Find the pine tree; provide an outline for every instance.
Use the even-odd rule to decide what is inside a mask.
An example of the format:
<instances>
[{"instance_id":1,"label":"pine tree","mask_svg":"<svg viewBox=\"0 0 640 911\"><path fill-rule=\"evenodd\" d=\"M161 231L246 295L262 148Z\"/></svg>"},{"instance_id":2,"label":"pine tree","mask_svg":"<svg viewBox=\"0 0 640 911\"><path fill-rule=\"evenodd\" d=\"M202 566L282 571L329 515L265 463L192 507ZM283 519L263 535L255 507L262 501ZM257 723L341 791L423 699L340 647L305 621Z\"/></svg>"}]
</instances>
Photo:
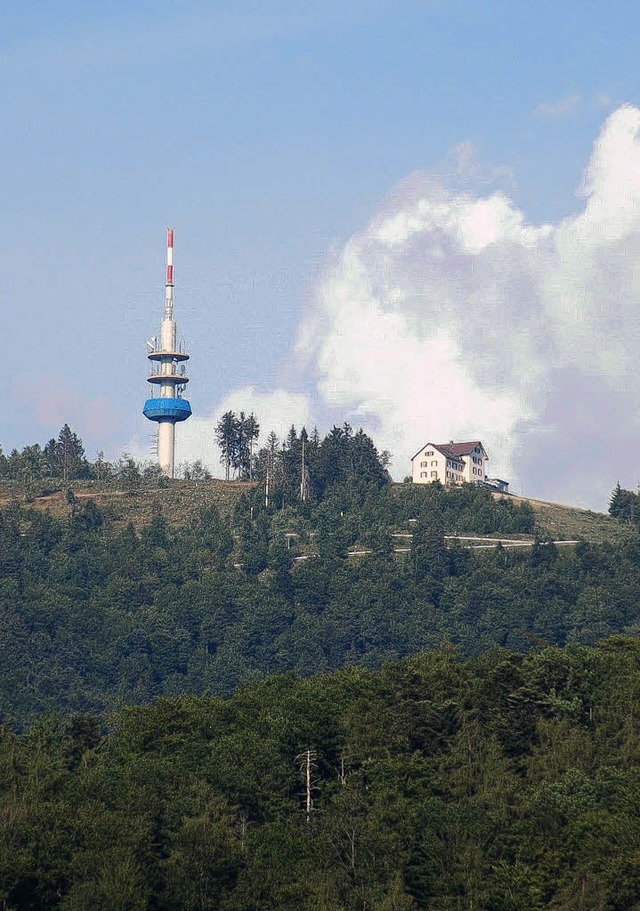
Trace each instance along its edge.
<instances>
[{"instance_id":1,"label":"pine tree","mask_svg":"<svg viewBox=\"0 0 640 911\"><path fill-rule=\"evenodd\" d=\"M259 435L260 426L252 412L248 417L242 410L236 422L235 431L236 436L234 448L233 467L237 470L239 478L253 480L253 452L254 444Z\"/></svg>"},{"instance_id":2,"label":"pine tree","mask_svg":"<svg viewBox=\"0 0 640 911\"><path fill-rule=\"evenodd\" d=\"M55 445L54 456L58 475L66 482L86 475L87 471L87 465L83 443L77 434L65 423L61 429Z\"/></svg>"},{"instance_id":3,"label":"pine tree","mask_svg":"<svg viewBox=\"0 0 640 911\"><path fill-rule=\"evenodd\" d=\"M54 476L57 474L58 465L57 464L57 442L55 438L51 438L44 446L43 453L45 459L46 469L49 475Z\"/></svg>"},{"instance_id":4,"label":"pine tree","mask_svg":"<svg viewBox=\"0 0 640 911\"><path fill-rule=\"evenodd\" d=\"M265 482L265 507L269 508L276 485L279 453L279 441L277 436L274 431L271 431L267 439L267 444L265 448L260 451L258 459L260 472Z\"/></svg>"},{"instance_id":5,"label":"pine tree","mask_svg":"<svg viewBox=\"0 0 640 911\"><path fill-rule=\"evenodd\" d=\"M301 452L300 475L300 500L304 503L309 499L310 489L310 477L308 461L309 454L308 449L308 435L304 426L301 432Z\"/></svg>"},{"instance_id":6,"label":"pine tree","mask_svg":"<svg viewBox=\"0 0 640 911\"><path fill-rule=\"evenodd\" d=\"M260 431L260 426L253 411L245 421L245 435L248 447L248 476L249 480L253 480L254 464L254 445L258 439Z\"/></svg>"},{"instance_id":7,"label":"pine tree","mask_svg":"<svg viewBox=\"0 0 640 911\"><path fill-rule=\"evenodd\" d=\"M225 467L225 479L229 480L232 468L240 479L253 480L254 455L253 457L254 444L259 435L260 426L254 414L246 415L244 411L240 412L238 416L232 411L228 411L221 418L216 427L216 440L221 451L220 461Z\"/></svg>"},{"instance_id":8,"label":"pine tree","mask_svg":"<svg viewBox=\"0 0 640 911\"><path fill-rule=\"evenodd\" d=\"M639 513L639 497L632 492L621 488L619 481L612 494L609 506L609 513L612 517L633 522L640 518Z\"/></svg>"},{"instance_id":9,"label":"pine tree","mask_svg":"<svg viewBox=\"0 0 640 911\"><path fill-rule=\"evenodd\" d=\"M233 411L227 411L220 419L216 427L215 433L217 443L221 451L220 461L225 467L225 479L229 481L231 467L234 465L237 442L237 417Z\"/></svg>"}]
</instances>

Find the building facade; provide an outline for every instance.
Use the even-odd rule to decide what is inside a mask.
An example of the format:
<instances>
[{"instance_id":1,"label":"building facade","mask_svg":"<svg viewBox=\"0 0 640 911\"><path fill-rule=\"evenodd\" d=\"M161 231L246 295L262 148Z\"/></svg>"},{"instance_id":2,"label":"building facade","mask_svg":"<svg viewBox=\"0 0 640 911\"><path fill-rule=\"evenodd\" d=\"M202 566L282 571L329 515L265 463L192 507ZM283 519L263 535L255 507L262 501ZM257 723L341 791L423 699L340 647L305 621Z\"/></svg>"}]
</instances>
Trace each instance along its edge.
<instances>
[{"instance_id":1,"label":"building facade","mask_svg":"<svg viewBox=\"0 0 640 911\"><path fill-rule=\"evenodd\" d=\"M480 441L457 442L451 441L446 444L426 443L412 458L412 481L417 484L426 484L438 481L445 486L465 483L484 482L486 478L486 465L489 457Z\"/></svg>"}]
</instances>

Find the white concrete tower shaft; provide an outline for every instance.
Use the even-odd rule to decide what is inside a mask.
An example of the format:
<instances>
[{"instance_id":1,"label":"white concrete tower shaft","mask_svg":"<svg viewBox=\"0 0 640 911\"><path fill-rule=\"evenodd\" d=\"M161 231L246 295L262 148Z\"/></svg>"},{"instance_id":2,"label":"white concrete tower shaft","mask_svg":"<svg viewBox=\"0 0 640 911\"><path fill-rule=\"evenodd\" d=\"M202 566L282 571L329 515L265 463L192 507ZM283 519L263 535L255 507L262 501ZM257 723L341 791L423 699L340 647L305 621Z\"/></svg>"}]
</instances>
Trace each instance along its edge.
<instances>
[{"instance_id":1,"label":"white concrete tower shaft","mask_svg":"<svg viewBox=\"0 0 640 911\"><path fill-rule=\"evenodd\" d=\"M169 477L174 477L175 467L175 423L187 419L191 413L189 403L180 397L182 390L189 380L184 371L184 363L189 357L184 350L178 350L176 326L174 318L174 266L173 262L174 230L170 227L167 231L167 257L165 291L165 302L159 341L148 356L154 365L148 378L149 382L159 387L158 398L147 400L144 411L145 415L158 423L158 460L163 473Z\"/></svg>"},{"instance_id":2,"label":"white concrete tower shaft","mask_svg":"<svg viewBox=\"0 0 640 911\"><path fill-rule=\"evenodd\" d=\"M173 260L174 229L170 228L167 231L167 256L165 294L165 306L161 328L161 347L164 352L174 352L176 347L176 325L173 316L174 289ZM162 470L168 477L173 478L175 473L175 423L171 421L163 421L158 424L158 460ZM161 382L160 394L162 398L175 397L175 386L170 380ZM173 372L173 363L168 359L162 363L162 372Z\"/></svg>"},{"instance_id":3,"label":"white concrete tower shaft","mask_svg":"<svg viewBox=\"0 0 640 911\"><path fill-rule=\"evenodd\" d=\"M158 461L162 471L168 477L173 478L175 473L175 423L168 421L163 421L158 423Z\"/></svg>"}]
</instances>

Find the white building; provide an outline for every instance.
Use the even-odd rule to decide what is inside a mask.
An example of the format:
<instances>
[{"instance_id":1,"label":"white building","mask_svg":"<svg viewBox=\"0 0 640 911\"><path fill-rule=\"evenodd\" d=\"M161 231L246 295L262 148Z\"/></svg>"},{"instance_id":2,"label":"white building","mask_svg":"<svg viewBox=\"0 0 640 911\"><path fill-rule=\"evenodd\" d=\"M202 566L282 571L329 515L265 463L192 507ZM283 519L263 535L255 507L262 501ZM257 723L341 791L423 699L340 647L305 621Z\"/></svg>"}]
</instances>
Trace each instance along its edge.
<instances>
[{"instance_id":1,"label":"white building","mask_svg":"<svg viewBox=\"0 0 640 911\"><path fill-rule=\"evenodd\" d=\"M480 482L485 481L488 456L480 441L457 442L451 441L446 444L426 443L412 458L412 481L417 484L426 484L438 481L444 485Z\"/></svg>"}]
</instances>

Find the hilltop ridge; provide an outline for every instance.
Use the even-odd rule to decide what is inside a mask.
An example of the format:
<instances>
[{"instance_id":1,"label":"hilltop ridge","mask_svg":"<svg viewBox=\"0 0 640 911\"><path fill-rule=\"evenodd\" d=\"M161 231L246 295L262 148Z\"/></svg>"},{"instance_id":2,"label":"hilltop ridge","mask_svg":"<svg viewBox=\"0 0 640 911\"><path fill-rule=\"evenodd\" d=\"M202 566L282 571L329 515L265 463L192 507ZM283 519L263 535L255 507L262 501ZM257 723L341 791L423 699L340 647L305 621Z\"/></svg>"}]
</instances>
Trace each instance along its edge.
<instances>
[{"instance_id":1,"label":"hilltop ridge","mask_svg":"<svg viewBox=\"0 0 640 911\"><path fill-rule=\"evenodd\" d=\"M70 516L73 507L68 490L79 503L92 498L102 511L116 524L131 522L136 528L142 528L150 522L154 510L159 506L171 528L187 525L198 510L208 505L215 505L223 515L231 515L242 494L247 494L259 486L259 482L215 479L199 480L183 480L154 479L143 481L132 489L117 481L76 480L68 482L63 488L59 482L44 486L44 492L25 498L25 487L17 482L4 482L0 487L0 509L4 509L12 502L18 501L39 511L45 511L56 517ZM515 504L528 503L535 512L535 535L542 539L580 539L594 543L620 543L629 537L630 527L605 514L566 504L562 504L530 497L492 492L494 500L505 500ZM391 489L406 489L406 484L392 483Z\"/></svg>"}]
</instances>

